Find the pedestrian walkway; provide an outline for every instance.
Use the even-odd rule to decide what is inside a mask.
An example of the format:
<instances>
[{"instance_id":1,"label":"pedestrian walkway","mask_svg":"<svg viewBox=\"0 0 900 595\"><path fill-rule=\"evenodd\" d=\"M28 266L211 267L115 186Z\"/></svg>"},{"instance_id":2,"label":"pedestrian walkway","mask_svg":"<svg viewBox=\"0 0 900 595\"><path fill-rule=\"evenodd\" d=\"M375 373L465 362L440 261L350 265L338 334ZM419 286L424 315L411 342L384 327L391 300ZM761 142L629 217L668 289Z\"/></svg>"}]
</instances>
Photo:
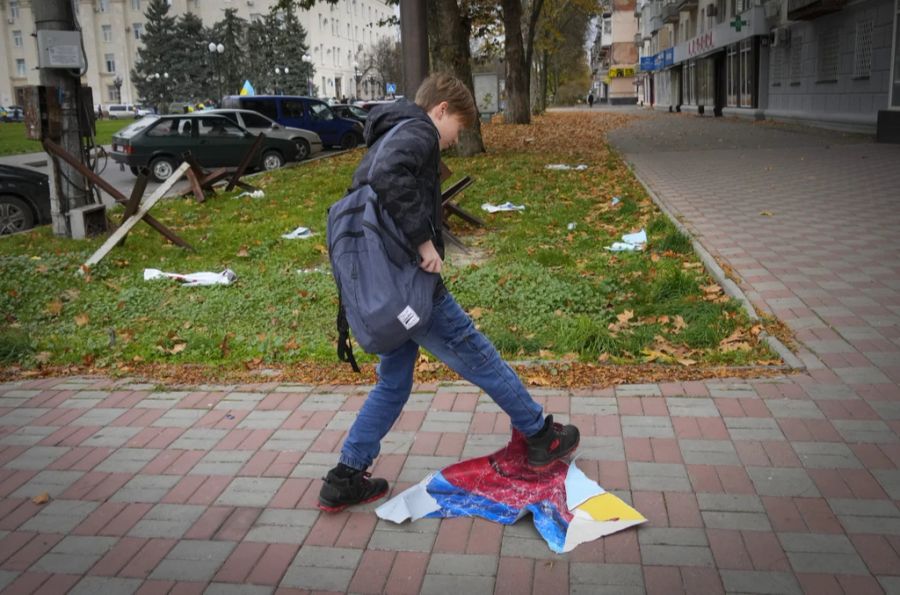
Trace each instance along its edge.
<instances>
[{"instance_id":1,"label":"pedestrian walkway","mask_svg":"<svg viewBox=\"0 0 900 595\"><path fill-rule=\"evenodd\" d=\"M648 524L554 555L527 520L507 527L477 519L422 520L397 526L378 520L371 505L334 515L321 515L315 507L320 478L330 466L368 387L261 384L164 389L126 379L60 378L0 384L0 587L11 593L296 593L307 592L402 593L811 593L900 593L900 395L897 372L900 263L897 230L900 149L818 132L802 133L771 126L638 111L640 118L613 139L649 186L737 276L755 303L784 317L799 333L807 372L780 378L652 384L578 390L540 388L534 395L557 420L578 423L583 435L578 466L643 513ZM509 439L508 420L489 399L465 383L419 384L372 471L391 480L394 494L448 463L494 451ZM46 491L52 499L43 505L30 500Z\"/></svg>"}]
</instances>

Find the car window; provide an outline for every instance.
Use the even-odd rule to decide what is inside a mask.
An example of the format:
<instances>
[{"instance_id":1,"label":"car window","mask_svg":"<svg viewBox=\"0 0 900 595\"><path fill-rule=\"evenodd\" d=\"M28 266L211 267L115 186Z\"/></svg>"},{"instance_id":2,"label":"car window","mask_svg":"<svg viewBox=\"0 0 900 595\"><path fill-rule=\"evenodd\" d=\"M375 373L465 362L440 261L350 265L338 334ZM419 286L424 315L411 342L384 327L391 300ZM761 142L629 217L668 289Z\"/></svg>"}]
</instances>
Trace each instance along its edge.
<instances>
[{"instance_id":1,"label":"car window","mask_svg":"<svg viewBox=\"0 0 900 595\"><path fill-rule=\"evenodd\" d=\"M331 120L335 118L331 110L326 104L317 102L310 102L310 109L313 115L316 119L323 120Z\"/></svg>"},{"instance_id":2,"label":"car window","mask_svg":"<svg viewBox=\"0 0 900 595\"><path fill-rule=\"evenodd\" d=\"M197 120L199 124L198 132L201 137L205 136L218 137L237 137L242 138L245 132L237 126L222 118L201 118Z\"/></svg>"},{"instance_id":3,"label":"car window","mask_svg":"<svg viewBox=\"0 0 900 595\"><path fill-rule=\"evenodd\" d=\"M253 114L243 113L242 116L246 127L266 128L270 128L273 122L269 119L259 114Z\"/></svg>"},{"instance_id":4,"label":"car window","mask_svg":"<svg viewBox=\"0 0 900 595\"><path fill-rule=\"evenodd\" d=\"M233 112L218 112L220 116L224 117L234 124L240 124L238 120L237 115ZM247 121L247 117L245 113L244 116L245 123Z\"/></svg>"},{"instance_id":5,"label":"car window","mask_svg":"<svg viewBox=\"0 0 900 595\"><path fill-rule=\"evenodd\" d=\"M142 131L155 124L160 119L156 117L145 117L116 132L116 136L123 138L130 138ZM152 130L146 134L151 135Z\"/></svg>"},{"instance_id":6,"label":"car window","mask_svg":"<svg viewBox=\"0 0 900 595\"><path fill-rule=\"evenodd\" d=\"M349 111L353 114L357 116L357 117L366 118L369 113L357 106L349 106Z\"/></svg>"},{"instance_id":7,"label":"car window","mask_svg":"<svg viewBox=\"0 0 900 595\"><path fill-rule=\"evenodd\" d=\"M164 118L162 119L158 119L158 123L154 127L147 131L146 136L151 137L161 137L173 135L177 135L179 132L179 120L172 118ZM143 119L137 123L127 128L126 130L144 121ZM121 131L117 134L121 136L126 136L122 133L126 131Z\"/></svg>"},{"instance_id":8,"label":"car window","mask_svg":"<svg viewBox=\"0 0 900 595\"><path fill-rule=\"evenodd\" d=\"M277 119L278 117L276 102L274 99L243 99L241 102L241 107L258 112L272 119Z\"/></svg>"},{"instance_id":9,"label":"car window","mask_svg":"<svg viewBox=\"0 0 900 595\"><path fill-rule=\"evenodd\" d=\"M296 100L284 100L282 103L282 108L283 116L287 118L302 118L305 110L303 102Z\"/></svg>"}]
</instances>

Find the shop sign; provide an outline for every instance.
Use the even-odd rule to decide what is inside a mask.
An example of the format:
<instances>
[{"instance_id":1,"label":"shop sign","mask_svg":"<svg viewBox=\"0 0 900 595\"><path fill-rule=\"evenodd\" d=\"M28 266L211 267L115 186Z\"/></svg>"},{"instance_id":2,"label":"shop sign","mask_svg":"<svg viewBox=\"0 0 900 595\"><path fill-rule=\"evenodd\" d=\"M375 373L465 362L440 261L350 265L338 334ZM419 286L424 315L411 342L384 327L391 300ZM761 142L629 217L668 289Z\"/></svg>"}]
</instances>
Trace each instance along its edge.
<instances>
[{"instance_id":1,"label":"shop sign","mask_svg":"<svg viewBox=\"0 0 900 595\"><path fill-rule=\"evenodd\" d=\"M656 56L656 70L661 70L670 66L674 63L674 48L669 48L660 52Z\"/></svg>"},{"instance_id":2,"label":"shop sign","mask_svg":"<svg viewBox=\"0 0 900 595\"><path fill-rule=\"evenodd\" d=\"M654 70L656 65L656 55L652 56L645 56L640 58L640 70L645 72Z\"/></svg>"},{"instance_id":3,"label":"shop sign","mask_svg":"<svg viewBox=\"0 0 900 595\"><path fill-rule=\"evenodd\" d=\"M712 29L693 38L687 42L687 49L688 57L692 57L709 52L716 47L714 39L714 29Z\"/></svg>"},{"instance_id":4,"label":"shop sign","mask_svg":"<svg viewBox=\"0 0 900 595\"><path fill-rule=\"evenodd\" d=\"M624 78L633 77L635 73L635 69L632 67L619 67L617 68L610 68L608 74L608 78Z\"/></svg>"}]
</instances>

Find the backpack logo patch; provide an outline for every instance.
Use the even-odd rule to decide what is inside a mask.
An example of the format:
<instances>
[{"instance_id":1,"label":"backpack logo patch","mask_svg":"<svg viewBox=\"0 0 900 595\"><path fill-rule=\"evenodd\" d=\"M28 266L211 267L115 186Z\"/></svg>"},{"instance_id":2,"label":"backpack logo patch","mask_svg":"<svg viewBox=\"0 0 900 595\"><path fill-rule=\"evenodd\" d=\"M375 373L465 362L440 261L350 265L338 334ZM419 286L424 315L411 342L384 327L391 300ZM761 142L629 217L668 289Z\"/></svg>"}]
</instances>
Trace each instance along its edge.
<instances>
[{"instance_id":1,"label":"backpack logo patch","mask_svg":"<svg viewBox=\"0 0 900 595\"><path fill-rule=\"evenodd\" d=\"M408 305L397 317L397 318L407 331L409 330L417 324L420 320L420 319L416 312Z\"/></svg>"}]
</instances>

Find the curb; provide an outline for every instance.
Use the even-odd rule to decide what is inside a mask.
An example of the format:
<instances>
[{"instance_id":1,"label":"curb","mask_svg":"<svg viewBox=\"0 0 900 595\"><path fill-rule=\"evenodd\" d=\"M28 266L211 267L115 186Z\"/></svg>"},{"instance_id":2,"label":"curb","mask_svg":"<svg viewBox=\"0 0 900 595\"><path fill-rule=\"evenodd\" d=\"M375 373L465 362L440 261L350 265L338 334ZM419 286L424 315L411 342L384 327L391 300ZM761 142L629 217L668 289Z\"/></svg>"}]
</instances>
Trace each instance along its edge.
<instances>
[{"instance_id":1,"label":"curb","mask_svg":"<svg viewBox=\"0 0 900 595\"><path fill-rule=\"evenodd\" d=\"M740 302L751 320L756 321L760 319L753 305L738 285L728 277L712 255L701 243L693 233L678 219L673 212L638 173L633 164L622 157L623 161L634 176L641 184L657 207L666 215L679 231L691 238L692 247L703 263L707 271L717 282L724 289L725 293ZM782 359L788 368L795 371L806 371L806 365L776 337L769 335L764 329L759 335Z\"/></svg>"}]
</instances>

